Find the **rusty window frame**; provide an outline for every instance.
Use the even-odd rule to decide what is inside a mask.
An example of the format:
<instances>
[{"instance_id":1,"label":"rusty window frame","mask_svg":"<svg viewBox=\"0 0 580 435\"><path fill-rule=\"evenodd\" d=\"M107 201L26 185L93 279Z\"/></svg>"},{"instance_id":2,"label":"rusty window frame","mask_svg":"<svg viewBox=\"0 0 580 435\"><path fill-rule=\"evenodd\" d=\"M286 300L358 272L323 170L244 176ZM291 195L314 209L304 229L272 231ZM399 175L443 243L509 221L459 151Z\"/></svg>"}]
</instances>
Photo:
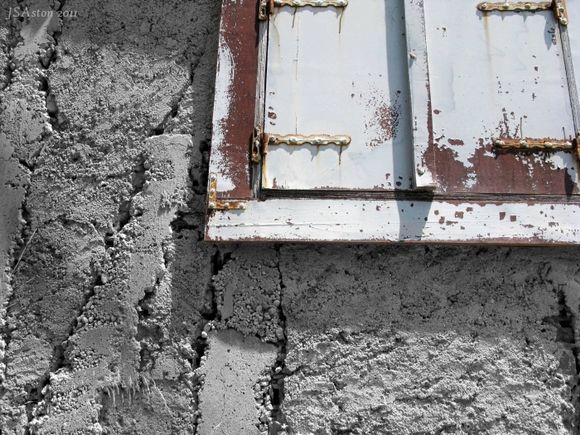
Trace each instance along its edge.
<instances>
[{"instance_id":1,"label":"rusty window frame","mask_svg":"<svg viewBox=\"0 0 580 435\"><path fill-rule=\"evenodd\" d=\"M258 20L258 0L223 0L221 19L209 183L206 240L215 242L250 241L295 241L372 242L463 243L525 245L580 244L580 208L578 199L558 196L543 197L540 201L530 199L526 201L480 195L438 195L432 192L434 183L431 174L416 161L416 192L385 192L378 195L359 193L355 196L337 192L282 192L273 197L260 191L260 164L251 160L259 150L254 127L263 127L265 116L264 99L268 22ZM412 75L428 73L410 66L420 64L422 53L427 56L423 10L417 8L422 2L405 0L406 20L415 31L408 32L409 70L412 83L421 81ZM429 138L428 110L418 111L415 106L413 116L423 117L414 133L415 150ZM411 91L415 100L422 101L425 110L429 104L428 87L414 87ZM541 212L545 214L542 221L538 221Z\"/></svg>"}]
</instances>

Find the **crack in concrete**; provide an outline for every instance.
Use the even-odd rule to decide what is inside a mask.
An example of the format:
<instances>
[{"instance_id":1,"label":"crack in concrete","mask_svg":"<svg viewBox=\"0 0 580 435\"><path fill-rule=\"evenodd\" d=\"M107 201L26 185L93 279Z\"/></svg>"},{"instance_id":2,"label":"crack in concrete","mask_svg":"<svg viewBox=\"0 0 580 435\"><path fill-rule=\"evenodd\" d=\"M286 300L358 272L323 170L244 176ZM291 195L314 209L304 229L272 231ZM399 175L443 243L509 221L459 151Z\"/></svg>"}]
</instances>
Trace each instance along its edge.
<instances>
[{"instance_id":1,"label":"crack in concrete","mask_svg":"<svg viewBox=\"0 0 580 435\"><path fill-rule=\"evenodd\" d=\"M171 106L170 110L165 116L158 126L154 128L151 132L149 136L155 136L164 134L168 124L170 120L175 118L179 113L179 109L182 102L189 88L193 85L195 73L196 70L201 61L201 59L205 51L197 58L196 57L196 61L191 63L190 67L188 83L181 89L175 101Z\"/></svg>"},{"instance_id":2,"label":"crack in concrete","mask_svg":"<svg viewBox=\"0 0 580 435\"><path fill-rule=\"evenodd\" d=\"M195 373L203 366L209 346L207 341L208 333L213 328L213 322L219 320L219 313L217 305L217 291L212 281L209 287L211 294L211 309L207 312L201 313L205 321L200 335L195 342L195 349L196 359L193 365ZM211 268L212 276L217 276L220 272L231 259L231 254L228 252L222 252L220 248L216 245L216 251L212 257ZM194 381L194 399L196 404L199 404L199 391L202 386L203 379L197 373ZM194 435L198 435L198 428L201 417L201 413L198 406L196 412L193 430Z\"/></svg>"},{"instance_id":3,"label":"crack in concrete","mask_svg":"<svg viewBox=\"0 0 580 435\"><path fill-rule=\"evenodd\" d=\"M135 207L134 200L137 195L143 191L147 183L146 170L145 166L146 158L144 154L141 154L136 161L131 174L131 183L133 187L128 199L120 201L119 204L118 213L115 222L116 234L120 233L123 229L130 221L132 216L140 216L143 212L137 207Z\"/></svg>"},{"instance_id":4,"label":"crack in concrete","mask_svg":"<svg viewBox=\"0 0 580 435\"><path fill-rule=\"evenodd\" d=\"M202 242L203 238L203 228L201 228L197 225L188 222L188 218L192 218L193 221L195 221L195 213L191 211L186 211L186 212L177 210L175 217L170 224L171 229L173 235L178 234L185 230L196 231L197 235L197 240ZM191 194L197 194L194 189L197 182L191 170L188 170L188 176L190 184L189 190Z\"/></svg>"},{"instance_id":5,"label":"crack in concrete","mask_svg":"<svg viewBox=\"0 0 580 435\"><path fill-rule=\"evenodd\" d=\"M63 342L67 342L86 322L81 321L88 305L96 294L97 287L105 284L108 280L106 275L103 271L103 264L110 255L110 251L115 245L115 239L121 232L124 226L130 221L131 217L138 215L131 209L132 201L137 194L143 191L146 182L145 171L145 158L143 154L136 165L131 178L133 188L129 200L120 203L117 217L115 221L117 225L116 231L103 237L105 248L103 261L99 269L94 271L94 280L83 300L79 314L68 332L67 338ZM51 375L60 369L71 366L65 357L66 347L61 345L54 348L50 370L39 381L40 385L29 392L26 404L27 418L26 433L30 433L30 425L35 418L46 415L40 408L40 404L46 399L49 389ZM28 196L30 184L26 190L25 201ZM62 220L66 220L66 217L58 217ZM24 218L28 222L30 218ZM103 396L102 391L99 397Z\"/></svg>"},{"instance_id":6,"label":"crack in concrete","mask_svg":"<svg viewBox=\"0 0 580 435\"><path fill-rule=\"evenodd\" d=\"M571 383L571 402L575 410L575 417L571 424L571 428L576 435L580 435L580 351L578 347L577 338L576 334L578 333L575 311L569 305L566 290L567 284L555 282L551 279L544 278L552 287L557 299L558 307L558 314L544 318L545 323L553 325L556 329L556 341L560 343L572 353L573 359L571 370L574 374ZM546 270L547 274L551 271L549 265Z\"/></svg>"},{"instance_id":7,"label":"crack in concrete","mask_svg":"<svg viewBox=\"0 0 580 435\"><path fill-rule=\"evenodd\" d=\"M182 89L179 93L175 103L171 105L171 110L167 113L163 119L157 127L153 128L148 137L157 136L165 134L165 131L170 120L174 118L178 115L180 105L187 92L188 88L192 85L193 81L193 74L194 73L190 72L190 77L188 82Z\"/></svg>"},{"instance_id":8,"label":"crack in concrete","mask_svg":"<svg viewBox=\"0 0 580 435\"><path fill-rule=\"evenodd\" d=\"M29 211L27 209L27 203L31 187L31 182L26 185L21 207L21 223L20 234L21 246L12 253L10 277L15 275L25 252L33 237L36 231L32 232L30 237L26 241L26 233L32 229L32 222ZM6 51L8 62L6 73L8 80L0 90L3 91L13 83L16 69L15 57L14 50L22 40L20 33L22 24L24 20L23 16L17 19L12 18L8 24L9 33L7 40ZM11 340L11 334L10 327L6 324L0 324L0 335L3 348L2 355L8 346ZM28 162L26 159L18 158L18 162L22 169L32 178L36 168L36 161ZM14 290L10 284L11 291L7 298L7 307L4 314L6 319L10 316L10 306ZM39 81L41 90L48 89L49 87L47 79L43 75L39 75ZM59 7L53 10L58 13L64 6L67 0L62 0ZM6 373L6 368L4 365L0 378L0 385L3 381ZM18 130L18 147L22 149L21 136L21 132ZM54 38L56 47L58 40L55 32ZM52 60L44 67L48 69L53 60ZM56 57L56 52L54 51L51 57ZM40 141L41 142L47 138L44 135ZM4 396L5 392L1 392L0 397ZM47 113L50 119L50 114L47 107ZM42 62L41 55L38 60ZM0 361L4 361L1 357Z\"/></svg>"},{"instance_id":9,"label":"crack in concrete","mask_svg":"<svg viewBox=\"0 0 580 435\"><path fill-rule=\"evenodd\" d=\"M25 434L31 433L30 425L33 419L37 417L38 413L38 407L46 398L50 382L51 374L56 373L59 369L70 366L67 362L65 357L66 345L67 341L73 336L79 325L80 320L88 304L95 295L97 286L103 285L101 273L101 268L93 270L94 279L88 290L84 296L78 314L68 330L66 339L53 349L49 370L42 375L38 382L38 386L32 389L28 392L25 404L27 419L25 430ZM69 221L63 215L59 217L43 222L39 226L41 227L59 219L63 223ZM26 247L31 242L37 230L35 230L28 241ZM15 267L17 267L22 257L23 251ZM81 222L84 224L94 225L87 222Z\"/></svg>"},{"instance_id":10,"label":"crack in concrete","mask_svg":"<svg viewBox=\"0 0 580 435\"><path fill-rule=\"evenodd\" d=\"M115 237L122 231L124 226L129 223L134 215L131 210L133 200L137 194L141 192L146 182L144 165L140 162L134 172L133 187L129 200L119 205L117 220L118 224L115 229L104 236L105 244L105 259L110 255L109 249L113 246ZM53 372L67 365L65 356L66 346L54 347L53 361L51 365L51 371L43 378L39 387L29 392L27 407L28 424L41 403L50 393L50 379ZM41 73L39 79L41 90L45 91L46 101L46 111L53 127L59 131L67 128L58 124L58 109L56 101L52 95L49 81L45 74ZM183 89L172 108L165 118L164 123L178 115L180 107L193 80L193 73L199 63L200 56L197 61L192 63L192 72L189 83ZM57 57L56 48L61 31L54 34L54 49L47 57L39 59L45 69L49 69ZM94 295L96 288L106 282L99 273L96 277L94 282L82 305L80 318L86 307ZM193 228L179 215L174 220L171 226L173 230L198 229L197 227ZM211 313L202 313L208 324L217 316L217 309L214 296ZM68 334L69 338L77 332L82 323L77 319L72 326ZM28 170L33 172L36 167L33 161L31 165L25 161L19 162ZM33 227L30 219L20 232L24 234L28 231L26 227ZM105 393L101 391L96 399L100 404ZM29 184L23 203L23 210L30 191ZM66 2L63 1L56 10L62 10ZM203 340L203 333L197 341ZM146 296L140 303L145 304ZM164 266L168 266L166 257ZM46 138L42 137L41 142Z\"/></svg>"},{"instance_id":11,"label":"crack in concrete","mask_svg":"<svg viewBox=\"0 0 580 435\"><path fill-rule=\"evenodd\" d=\"M182 102L186 95L188 90L194 85L195 76L197 69L200 64L202 59L206 53L211 34L207 33L202 52L195 57L194 61L190 62L189 73L189 78L188 82L180 91L175 101L171 106L171 109L165 116L158 126L152 129L149 136L155 136L165 134L169 121L177 117Z\"/></svg>"},{"instance_id":12,"label":"crack in concrete","mask_svg":"<svg viewBox=\"0 0 580 435\"><path fill-rule=\"evenodd\" d=\"M3 370L0 374L0 400L2 400L7 392L3 386L7 373L7 366L4 362L5 352L9 348L12 338L13 327L8 324L8 319L12 314L12 302L15 291L12 285L12 279L16 274L23 258L37 231L30 232L32 228L32 221L26 205L30 191L30 182L26 187L20 210L21 222L20 230L18 238L20 241L19 248L13 250L11 259L9 259L10 265L10 272L7 277L8 278L10 293L6 299L6 307L4 311L4 317L0 323L0 347L2 358L0 358L0 366ZM27 237L28 232L31 235Z\"/></svg>"},{"instance_id":13,"label":"crack in concrete","mask_svg":"<svg viewBox=\"0 0 580 435\"><path fill-rule=\"evenodd\" d=\"M51 90L50 84L45 72L41 71L39 74L39 88L45 95L45 106L51 128L57 131L62 131L65 126L58 120L59 109L54 95ZM62 18L59 18L59 30L54 31L50 36L53 41L47 49L40 49L38 59L44 70L48 71L57 58L57 48L59 45L59 39L62 34L62 28L64 23ZM58 16L66 4L66 0L61 0L57 8L51 8Z\"/></svg>"},{"instance_id":14,"label":"crack in concrete","mask_svg":"<svg viewBox=\"0 0 580 435\"><path fill-rule=\"evenodd\" d=\"M22 243L19 249L14 250L12 254L11 265L11 270L9 278L15 275L25 252L36 232L34 229L27 241L26 235L32 228L32 222L27 206L27 202L30 194L31 186L31 182L26 185L21 207L21 218L20 239ZM6 49L8 58L8 63L6 72L7 82L0 90L3 91L13 83L16 70L15 54L14 53L15 49L22 38L20 34L22 24L25 18L21 17L17 19L11 19L8 26L9 31ZM4 321L11 315L10 308L12 299L14 292L12 285L9 285L11 291L7 298L7 303L3 318L0 324L0 341L2 344L2 356L9 345L11 340L11 327ZM36 169L35 161L29 162L22 158L18 158L18 163L28 174L31 179ZM48 89L48 82L44 76L40 74L39 79L41 89L46 86ZM4 363L2 372L0 375L0 386L5 378L7 368ZM21 132L18 130L18 146L22 149L21 136ZM58 8L53 10L58 12L64 7L66 0L62 0L62 2ZM0 393L0 398L4 397L6 392L2 389ZM55 34L55 46L58 42ZM41 142L46 139L43 135ZM48 69L51 62L45 67ZM47 105L47 114L50 116ZM42 62L39 54L39 60ZM0 360L3 362L3 356Z\"/></svg>"},{"instance_id":15,"label":"crack in concrete","mask_svg":"<svg viewBox=\"0 0 580 435\"><path fill-rule=\"evenodd\" d=\"M271 414L272 420L267 431L271 435L275 435L286 430L286 420L281 408L284 398L284 384L285 378L291 374L286 367L285 361L287 353L287 320L284 311L284 303L283 294L286 287L284 283L283 275L280 264L281 262L281 244L275 247L277 254L276 266L279 274L280 294L280 303L278 307L278 313L280 321L280 325L283 329L284 339L278 342L278 354L276 362L271 371L270 392L272 409Z\"/></svg>"},{"instance_id":16,"label":"crack in concrete","mask_svg":"<svg viewBox=\"0 0 580 435\"><path fill-rule=\"evenodd\" d=\"M574 360L574 368L575 374L572 387L572 403L575 409L575 420L573 424L575 427L575 434L580 435L580 353L578 347L576 334L578 330L577 328L576 317L573 310L569 306L565 290L566 284L559 284L556 290L558 299L559 308L558 321L559 327L557 340L565 344L571 350Z\"/></svg>"},{"instance_id":17,"label":"crack in concrete","mask_svg":"<svg viewBox=\"0 0 580 435\"><path fill-rule=\"evenodd\" d=\"M49 409L40 405L49 397L50 391L50 383L51 375L63 368L71 368L71 364L66 358L66 345L65 345L88 321L84 314L87 310L88 306L96 295L97 287L105 285L108 281L107 273L104 270L104 265L111 254L111 249L115 247L115 240L121 231L121 228L111 234L103 237L105 248L105 252L101 263L98 268L94 270L94 279L88 291L84 296L82 304L78 315L69 330L67 336L62 345L55 347L51 362L51 367L49 372L44 376L40 386L36 389L31 390L26 404L27 416L28 419L26 429L29 433L34 420L44 416L48 415ZM101 390L98 394L98 400L97 404L102 406L102 400L107 391ZM65 216L59 219L66 220Z\"/></svg>"},{"instance_id":18,"label":"crack in concrete","mask_svg":"<svg viewBox=\"0 0 580 435\"><path fill-rule=\"evenodd\" d=\"M164 336L161 326L158 324L150 325L148 321L154 316L150 305L156 296L158 288L161 284L161 279L157 277L154 285L150 288L145 289L144 296L137 304L136 310L138 315L137 334L135 338L140 343L140 354L139 371L142 376L145 372L149 372L154 363L154 359L149 348L148 338L153 338L153 343L162 343ZM160 344L160 352L164 346Z\"/></svg>"},{"instance_id":19,"label":"crack in concrete","mask_svg":"<svg viewBox=\"0 0 580 435\"><path fill-rule=\"evenodd\" d=\"M151 291L146 291L144 297L137 302L138 326L138 332L135 338L140 343L140 360L139 364L140 382L154 382L145 375L154 363L153 357L148 353L146 339L152 335L158 338L163 337L163 332L160 327L151 328L147 323L147 319L152 316L148 305L154 298L161 282L158 278ZM129 199L120 203L119 208L119 215L116 233L120 232L131 220L131 216L139 216L135 212L133 202L136 195L142 192L147 182L145 174L146 170L145 157L142 155L134 170L132 182L134 188ZM188 82L179 93L171 107L170 111L166 114L162 122L151 132L149 136L161 135L165 133L169 121L177 116L182 102L194 81L195 72L203 57L204 51L190 65L190 76ZM207 333L211 327L211 323L217 316L217 304L215 300L215 291L210 288L212 295L211 311L200 313L206 321L202 332L195 342L196 358L187 358L194 368L201 366L201 359L205 353L207 346L206 341ZM177 211L174 218L169 225L173 234L177 234L184 230L196 230L199 240L203 239L203 231L200 231L199 227L188 222L187 218L194 213ZM199 380L192 382L185 380L192 390L195 402L198 403ZM170 268L171 256L164 247L163 260L166 271ZM189 170L188 175L191 182L191 191L195 185L193 174ZM218 265L215 260L212 265L213 270L222 268L223 264ZM194 431L200 416L196 415ZM218 249L217 257L221 256ZM103 410L100 415L105 415Z\"/></svg>"},{"instance_id":20,"label":"crack in concrete","mask_svg":"<svg viewBox=\"0 0 580 435\"><path fill-rule=\"evenodd\" d=\"M22 39L20 35L20 28L23 21L23 16L17 19L13 17L8 24L8 32L7 43L5 49L5 53L7 57L7 62L4 73L6 79L4 83L0 83L0 91L7 89L13 82L17 66L14 51L18 44Z\"/></svg>"}]
</instances>

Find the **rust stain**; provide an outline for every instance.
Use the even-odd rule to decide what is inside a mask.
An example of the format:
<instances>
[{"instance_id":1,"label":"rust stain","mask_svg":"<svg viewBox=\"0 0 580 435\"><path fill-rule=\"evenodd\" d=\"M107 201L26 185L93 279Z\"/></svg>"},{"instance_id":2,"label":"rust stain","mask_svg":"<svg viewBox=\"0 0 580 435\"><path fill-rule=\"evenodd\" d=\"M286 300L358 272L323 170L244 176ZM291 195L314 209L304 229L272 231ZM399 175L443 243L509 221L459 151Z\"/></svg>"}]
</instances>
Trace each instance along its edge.
<instances>
[{"instance_id":1,"label":"rust stain","mask_svg":"<svg viewBox=\"0 0 580 435\"><path fill-rule=\"evenodd\" d=\"M369 146L374 147L378 146L396 137L400 120L400 107L397 105L390 105L383 103L376 108L371 125L372 126L378 127L379 132L378 136L374 138L370 141Z\"/></svg>"},{"instance_id":2,"label":"rust stain","mask_svg":"<svg viewBox=\"0 0 580 435\"><path fill-rule=\"evenodd\" d=\"M236 201L238 200L230 201L223 201L218 198L217 189L217 178L215 174L210 174L209 184L208 199L208 210L238 210L246 208L246 203L243 201Z\"/></svg>"},{"instance_id":3,"label":"rust stain","mask_svg":"<svg viewBox=\"0 0 580 435\"><path fill-rule=\"evenodd\" d=\"M499 220L504 220L506 216L506 212L500 212L499 215Z\"/></svg>"},{"instance_id":4,"label":"rust stain","mask_svg":"<svg viewBox=\"0 0 580 435\"><path fill-rule=\"evenodd\" d=\"M268 118L273 119L277 119L277 114L275 112L271 111L269 111L268 114Z\"/></svg>"},{"instance_id":5,"label":"rust stain","mask_svg":"<svg viewBox=\"0 0 580 435\"><path fill-rule=\"evenodd\" d=\"M224 141L220 146L220 150L223 154L227 166L223 168L223 173L231 179L235 187L231 192L219 192L220 199L249 199L252 195L250 183L250 150L254 126L256 94L256 82L258 63L258 15L256 11L256 2L251 0L242 0L237 2L224 1L222 9L222 19L220 31L220 44L225 44L231 53L233 64L233 75L231 79L232 85L230 91L230 107L228 116L224 120L222 124L225 135Z\"/></svg>"},{"instance_id":6,"label":"rust stain","mask_svg":"<svg viewBox=\"0 0 580 435\"><path fill-rule=\"evenodd\" d=\"M455 212L455 218L462 219L464 218L464 212L460 211L456 211L458 212Z\"/></svg>"},{"instance_id":7,"label":"rust stain","mask_svg":"<svg viewBox=\"0 0 580 435\"><path fill-rule=\"evenodd\" d=\"M427 104L427 119L428 139L428 143L427 148L424 154L422 164L428 168L434 176L436 175L435 166L435 144L433 126L433 108L430 84L429 78L428 78L425 85L426 87L428 99Z\"/></svg>"},{"instance_id":8,"label":"rust stain","mask_svg":"<svg viewBox=\"0 0 580 435\"><path fill-rule=\"evenodd\" d=\"M554 168L549 162L545 162L542 158L543 154L530 154L498 153L494 151L494 146L491 141L486 143L484 139L479 139L476 153L468 160L473 166L467 167L458 160L453 150L445 146L441 146L436 142L429 145L426 155L433 158L425 160L427 167L434 175L441 191L446 192L491 193L534 194L575 195L580 194L580 188L567 170ZM469 185L470 177L473 182Z\"/></svg>"},{"instance_id":9,"label":"rust stain","mask_svg":"<svg viewBox=\"0 0 580 435\"><path fill-rule=\"evenodd\" d=\"M397 107L389 106L383 106L382 108L378 109L376 113L379 124L385 133L387 139L391 139L395 137L397 133L397 128L399 124L399 119L400 115Z\"/></svg>"},{"instance_id":10,"label":"rust stain","mask_svg":"<svg viewBox=\"0 0 580 435\"><path fill-rule=\"evenodd\" d=\"M488 155L494 145L488 143L479 148L472 159L470 159L477 171L477 183L473 186L472 191L485 193L485 192L553 194L566 194L579 193L578 185L568 186L566 178L567 171L555 169L549 164L544 163L538 155L498 154L494 157Z\"/></svg>"},{"instance_id":11,"label":"rust stain","mask_svg":"<svg viewBox=\"0 0 580 435\"><path fill-rule=\"evenodd\" d=\"M448 143L453 146L462 146L465 144L463 140L459 139L450 139L452 138L448 139Z\"/></svg>"},{"instance_id":12,"label":"rust stain","mask_svg":"<svg viewBox=\"0 0 580 435\"><path fill-rule=\"evenodd\" d=\"M442 148L433 143L428 148L427 153L433 158L425 160L428 168L436 178L440 190L445 192L454 191L459 191L465 184L468 179L468 173L467 169L460 161L456 160L454 153L450 148Z\"/></svg>"}]
</instances>

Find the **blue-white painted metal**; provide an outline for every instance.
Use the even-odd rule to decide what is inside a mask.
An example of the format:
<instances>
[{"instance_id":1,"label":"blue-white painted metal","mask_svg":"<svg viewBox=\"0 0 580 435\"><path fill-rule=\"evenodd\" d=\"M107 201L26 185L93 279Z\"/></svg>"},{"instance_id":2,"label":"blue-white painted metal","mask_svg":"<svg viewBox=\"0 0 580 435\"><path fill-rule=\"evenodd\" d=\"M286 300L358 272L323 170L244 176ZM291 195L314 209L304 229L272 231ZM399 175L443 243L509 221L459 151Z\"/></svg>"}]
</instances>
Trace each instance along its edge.
<instances>
[{"instance_id":1,"label":"blue-white painted metal","mask_svg":"<svg viewBox=\"0 0 580 435\"><path fill-rule=\"evenodd\" d=\"M422 1L404 0L405 15L410 87L412 106L412 125L414 180L414 187L423 190L434 190L436 186L431 169L427 166L426 157L432 138L432 127L431 123L432 115L429 75L428 54L425 24L425 13Z\"/></svg>"},{"instance_id":2,"label":"blue-white painted metal","mask_svg":"<svg viewBox=\"0 0 580 435\"><path fill-rule=\"evenodd\" d=\"M567 0L568 16L568 20L573 24L568 26L565 30L567 41L564 42L569 44L570 57L569 62L569 69L570 67L569 76L573 76L573 84L576 89L571 89L572 104L577 106L573 110L575 117L576 136L580 136L580 103L579 99L580 85L580 27L576 24L580 22L580 0Z\"/></svg>"},{"instance_id":3,"label":"blue-white painted metal","mask_svg":"<svg viewBox=\"0 0 580 435\"><path fill-rule=\"evenodd\" d=\"M468 191L479 182L481 177L490 176L479 172L478 164L482 159L495 157L489 146L497 137L573 139L575 134L570 98L559 27L552 11L530 12L496 12L482 13L477 10L478 0L439 0L423 2L425 13L432 114L433 153L442 151L454 156L455 163L464 167L468 176L456 190ZM578 159L573 153L558 152L548 155L526 156L530 175L535 171L539 181L538 166L543 166L552 171L566 171L574 183L578 180ZM486 193L510 192L510 186L488 183L490 187ZM529 193L536 193L531 185ZM577 6L577 0L569 2ZM578 20L570 26L578 26Z\"/></svg>"},{"instance_id":4,"label":"blue-white painted metal","mask_svg":"<svg viewBox=\"0 0 580 435\"><path fill-rule=\"evenodd\" d=\"M515 155L503 160L493 152L493 138L540 138L571 139L575 133L560 30L551 12L479 13L476 0L351 0L345 10L277 7L268 24L267 71L264 96L258 92L259 107L264 101L264 131L278 135L299 134L351 135L353 142L340 153L337 146L271 146L264 157L262 187L271 189L268 198L243 201L244 209L213 209L208 216L205 239L216 241L341 241L519 244L580 244L580 200L577 193L577 155L562 152ZM221 115L242 91L255 85L234 79L228 50L221 50L216 96L216 114ZM570 55L575 70L580 72L580 0L568 0ZM377 125L379 111L397 106L398 125L396 139L384 139L384 126ZM493 176L503 171L510 175L526 177L525 195L505 195L504 186ZM435 187L435 195L363 195L356 190L424 189ZM568 174L565 195L545 185L551 174ZM308 191L327 188L349 190L351 194L311 197ZM219 115L213 123L218 140L230 128ZM275 198L280 189L304 189L300 197ZM456 173L459 181L452 190L441 189L440 181L452 182ZM486 194L471 188L481 182L492 187ZM221 141L214 141L212 154L228 159L220 153ZM535 186L542 187L549 197L536 196ZM435 161L453 168L432 165ZM433 159L438 152L446 158ZM259 109L256 124L260 125Z\"/></svg>"},{"instance_id":5,"label":"blue-white painted metal","mask_svg":"<svg viewBox=\"0 0 580 435\"><path fill-rule=\"evenodd\" d=\"M450 201L439 199L431 201L352 199L271 199L249 203L247 209L242 211L217 212L209 218L206 237L215 241L258 241L265 240L288 241L347 241L449 243L537 244L580 244L580 207L576 204L534 204L506 202L482 204L471 201Z\"/></svg>"},{"instance_id":6,"label":"blue-white painted metal","mask_svg":"<svg viewBox=\"0 0 580 435\"><path fill-rule=\"evenodd\" d=\"M262 187L273 189L305 189L388 190L412 188L413 170L409 88L406 62L404 10L402 1L367 0L353 0L344 9L328 8L318 9L307 7L294 9L289 7L277 8L270 19L267 79L265 132L279 134L314 134L351 135L352 141L348 147L326 146L270 146L263 168Z\"/></svg>"}]
</instances>

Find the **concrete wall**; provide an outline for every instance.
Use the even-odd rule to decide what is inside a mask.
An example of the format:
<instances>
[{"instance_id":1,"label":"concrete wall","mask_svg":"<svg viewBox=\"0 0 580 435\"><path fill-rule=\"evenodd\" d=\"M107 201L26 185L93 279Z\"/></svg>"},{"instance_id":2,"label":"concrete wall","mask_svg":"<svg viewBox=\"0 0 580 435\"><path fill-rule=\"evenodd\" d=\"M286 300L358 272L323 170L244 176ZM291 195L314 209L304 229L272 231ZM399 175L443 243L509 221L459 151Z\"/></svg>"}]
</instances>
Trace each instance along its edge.
<instances>
[{"instance_id":1,"label":"concrete wall","mask_svg":"<svg viewBox=\"0 0 580 435\"><path fill-rule=\"evenodd\" d=\"M578 432L577 319L580 294L580 249L552 249L330 246L211 246L201 241L220 4L214 0L60 0L4 0L0 7L0 261L5 267L0 296L0 433L215 434L291 433L302 434L523 434L573 434ZM7 19L11 7L30 12L56 10L77 17Z\"/></svg>"}]
</instances>

